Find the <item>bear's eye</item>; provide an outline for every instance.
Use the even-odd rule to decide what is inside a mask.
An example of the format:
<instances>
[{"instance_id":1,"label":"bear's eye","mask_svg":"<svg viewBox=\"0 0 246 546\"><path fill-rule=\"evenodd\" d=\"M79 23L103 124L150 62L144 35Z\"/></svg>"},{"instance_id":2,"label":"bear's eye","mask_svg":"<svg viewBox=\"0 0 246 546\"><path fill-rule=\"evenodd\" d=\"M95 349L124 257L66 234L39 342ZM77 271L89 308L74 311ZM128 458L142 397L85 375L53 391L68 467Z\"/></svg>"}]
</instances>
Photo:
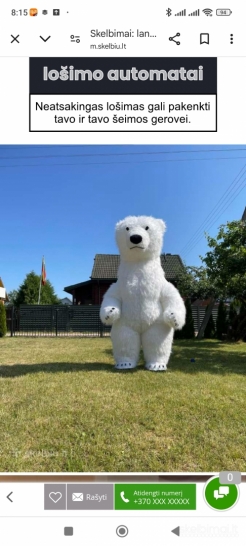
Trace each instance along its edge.
<instances>
[{"instance_id":1,"label":"bear's eye","mask_svg":"<svg viewBox=\"0 0 246 546\"><path fill-rule=\"evenodd\" d=\"M148 230L150 228L148 226L144 229Z\"/></svg>"},{"instance_id":2,"label":"bear's eye","mask_svg":"<svg viewBox=\"0 0 246 546\"><path fill-rule=\"evenodd\" d=\"M129 227L126 227L127 232L129 229Z\"/></svg>"}]
</instances>

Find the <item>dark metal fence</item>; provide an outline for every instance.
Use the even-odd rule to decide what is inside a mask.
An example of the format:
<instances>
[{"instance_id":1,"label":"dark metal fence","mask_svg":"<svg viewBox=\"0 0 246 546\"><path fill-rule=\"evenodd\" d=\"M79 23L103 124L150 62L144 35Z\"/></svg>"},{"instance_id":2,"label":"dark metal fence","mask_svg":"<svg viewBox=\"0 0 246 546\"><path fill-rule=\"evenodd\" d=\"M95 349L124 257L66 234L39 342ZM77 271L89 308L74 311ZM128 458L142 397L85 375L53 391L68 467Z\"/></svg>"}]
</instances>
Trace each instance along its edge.
<instances>
[{"instance_id":1,"label":"dark metal fence","mask_svg":"<svg viewBox=\"0 0 246 546\"><path fill-rule=\"evenodd\" d=\"M195 332L198 332L204 318L206 311L206 307L204 306L196 305L192 305L192 314L194 322L194 328ZM212 314L214 322L216 326L216 322L218 313L218 305L215 305L213 309ZM228 311L229 313L229 308Z\"/></svg>"},{"instance_id":2,"label":"dark metal fence","mask_svg":"<svg viewBox=\"0 0 246 546\"><path fill-rule=\"evenodd\" d=\"M99 317L100 305L79 305L75 306L65 305L22 305L18 308L11 306L6 307L7 317L7 328L10 336L70 336L93 337L102 337L109 336L111 328L102 324ZM205 307L197 306L192 305L192 313L194 321L195 332L197 333L204 317L206 309ZM215 322L216 322L218 311L218 307L214 307L212 314Z\"/></svg>"},{"instance_id":3,"label":"dark metal fence","mask_svg":"<svg viewBox=\"0 0 246 546\"><path fill-rule=\"evenodd\" d=\"M100 305L94 305L93 306L87 305L74 306L66 305L22 305L18 308L12 306L6 307L7 315L7 327L8 331L11 336L67 336L100 337L109 336L111 328L102 324L99 317Z\"/></svg>"}]
</instances>

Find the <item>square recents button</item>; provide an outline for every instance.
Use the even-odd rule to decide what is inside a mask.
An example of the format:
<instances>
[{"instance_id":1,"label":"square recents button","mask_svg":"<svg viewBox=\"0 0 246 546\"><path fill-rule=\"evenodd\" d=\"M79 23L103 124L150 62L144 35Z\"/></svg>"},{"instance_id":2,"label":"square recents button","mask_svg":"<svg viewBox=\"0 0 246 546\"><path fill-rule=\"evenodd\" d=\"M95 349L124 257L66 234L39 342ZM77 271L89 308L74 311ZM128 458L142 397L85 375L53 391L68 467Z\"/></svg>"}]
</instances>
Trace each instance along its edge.
<instances>
[{"instance_id":1,"label":"square recents button","mask_svg":"<svg viewBox=\"0 0 246 546\"><path fill-rule=\"evenodd\" d=\"M64 535L67 536L73 536L73 527L64 527Z\"/></svg>"},{"instance_id":2,"label":"square recents button","mask_svg":"<svg viewBox=\"0 0 246 546\"><path fill-rule=\"evenodd\" d=\"M44 510L66 510L66 484L44 484Z\"/></svg>"},{"instance_id":3,"label":"square recents button","mask_svg":"<svg viewBox=\"0 0 246 546\"><path fill-rule=\"evenodd\" d=\"M88 484L83 483L79 484L67 484L67 510L113 510L113 484Z\"/></svg>"}]
</instances>

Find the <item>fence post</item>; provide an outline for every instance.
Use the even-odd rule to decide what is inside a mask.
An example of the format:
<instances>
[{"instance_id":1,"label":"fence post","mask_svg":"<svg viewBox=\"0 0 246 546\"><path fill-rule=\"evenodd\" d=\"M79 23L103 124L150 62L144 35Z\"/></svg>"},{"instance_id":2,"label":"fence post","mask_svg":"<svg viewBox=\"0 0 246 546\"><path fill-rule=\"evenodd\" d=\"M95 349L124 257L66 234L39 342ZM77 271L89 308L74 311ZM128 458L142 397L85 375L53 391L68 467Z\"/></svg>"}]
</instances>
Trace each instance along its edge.
<instances>
[{"instance_id":1,"label":"fence post","mask_svg":"<svg viewBox=\"0 0 246 546\"><path fill-rule=\"evenodd\" d=\"M11 313L11 337L13 337L14 323L14 306L12 306Z\"/></svg>"},{"instance_id":2,"label":"fence post","mask_svg":"<svg viewBox=\"0 0 246 546\"><path fill-rule=\"evenodd\" d=\"M58 309L56 309L56 337L58 334Z\"/></svg>"}]
</instances>

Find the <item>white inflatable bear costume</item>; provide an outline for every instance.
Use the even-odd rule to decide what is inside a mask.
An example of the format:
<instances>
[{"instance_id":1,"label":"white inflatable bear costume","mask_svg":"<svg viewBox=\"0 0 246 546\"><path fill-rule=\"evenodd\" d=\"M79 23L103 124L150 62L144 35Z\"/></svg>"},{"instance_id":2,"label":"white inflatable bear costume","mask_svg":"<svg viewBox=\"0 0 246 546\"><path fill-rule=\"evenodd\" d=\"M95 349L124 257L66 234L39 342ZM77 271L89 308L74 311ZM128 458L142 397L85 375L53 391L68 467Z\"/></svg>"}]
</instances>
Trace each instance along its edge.
<instances>
[{"instance_id":1,"label":"white inflatable bear costume","mask_svg":"<svg viewBox=\"0 0 246 546\"><path fill-rule=\"evenodd\" d=\"M107 325L112 325L111 335L113 346L113 351L116 363L115 367L121 370L132 369L136 367L138 362L140 349L142 345L147 370L160 371L166 370L171 351L174 329L181 329L185 323L186 312L184 303L177 289L165 279L160 259L164 233L166 228L165 223L160 219L144 216L130 216L116 224L116 239L120 254L120 263L117 282L112 284L104 296L100 311L100 317L102 322Z\"/></svg>"}]
</instances>

